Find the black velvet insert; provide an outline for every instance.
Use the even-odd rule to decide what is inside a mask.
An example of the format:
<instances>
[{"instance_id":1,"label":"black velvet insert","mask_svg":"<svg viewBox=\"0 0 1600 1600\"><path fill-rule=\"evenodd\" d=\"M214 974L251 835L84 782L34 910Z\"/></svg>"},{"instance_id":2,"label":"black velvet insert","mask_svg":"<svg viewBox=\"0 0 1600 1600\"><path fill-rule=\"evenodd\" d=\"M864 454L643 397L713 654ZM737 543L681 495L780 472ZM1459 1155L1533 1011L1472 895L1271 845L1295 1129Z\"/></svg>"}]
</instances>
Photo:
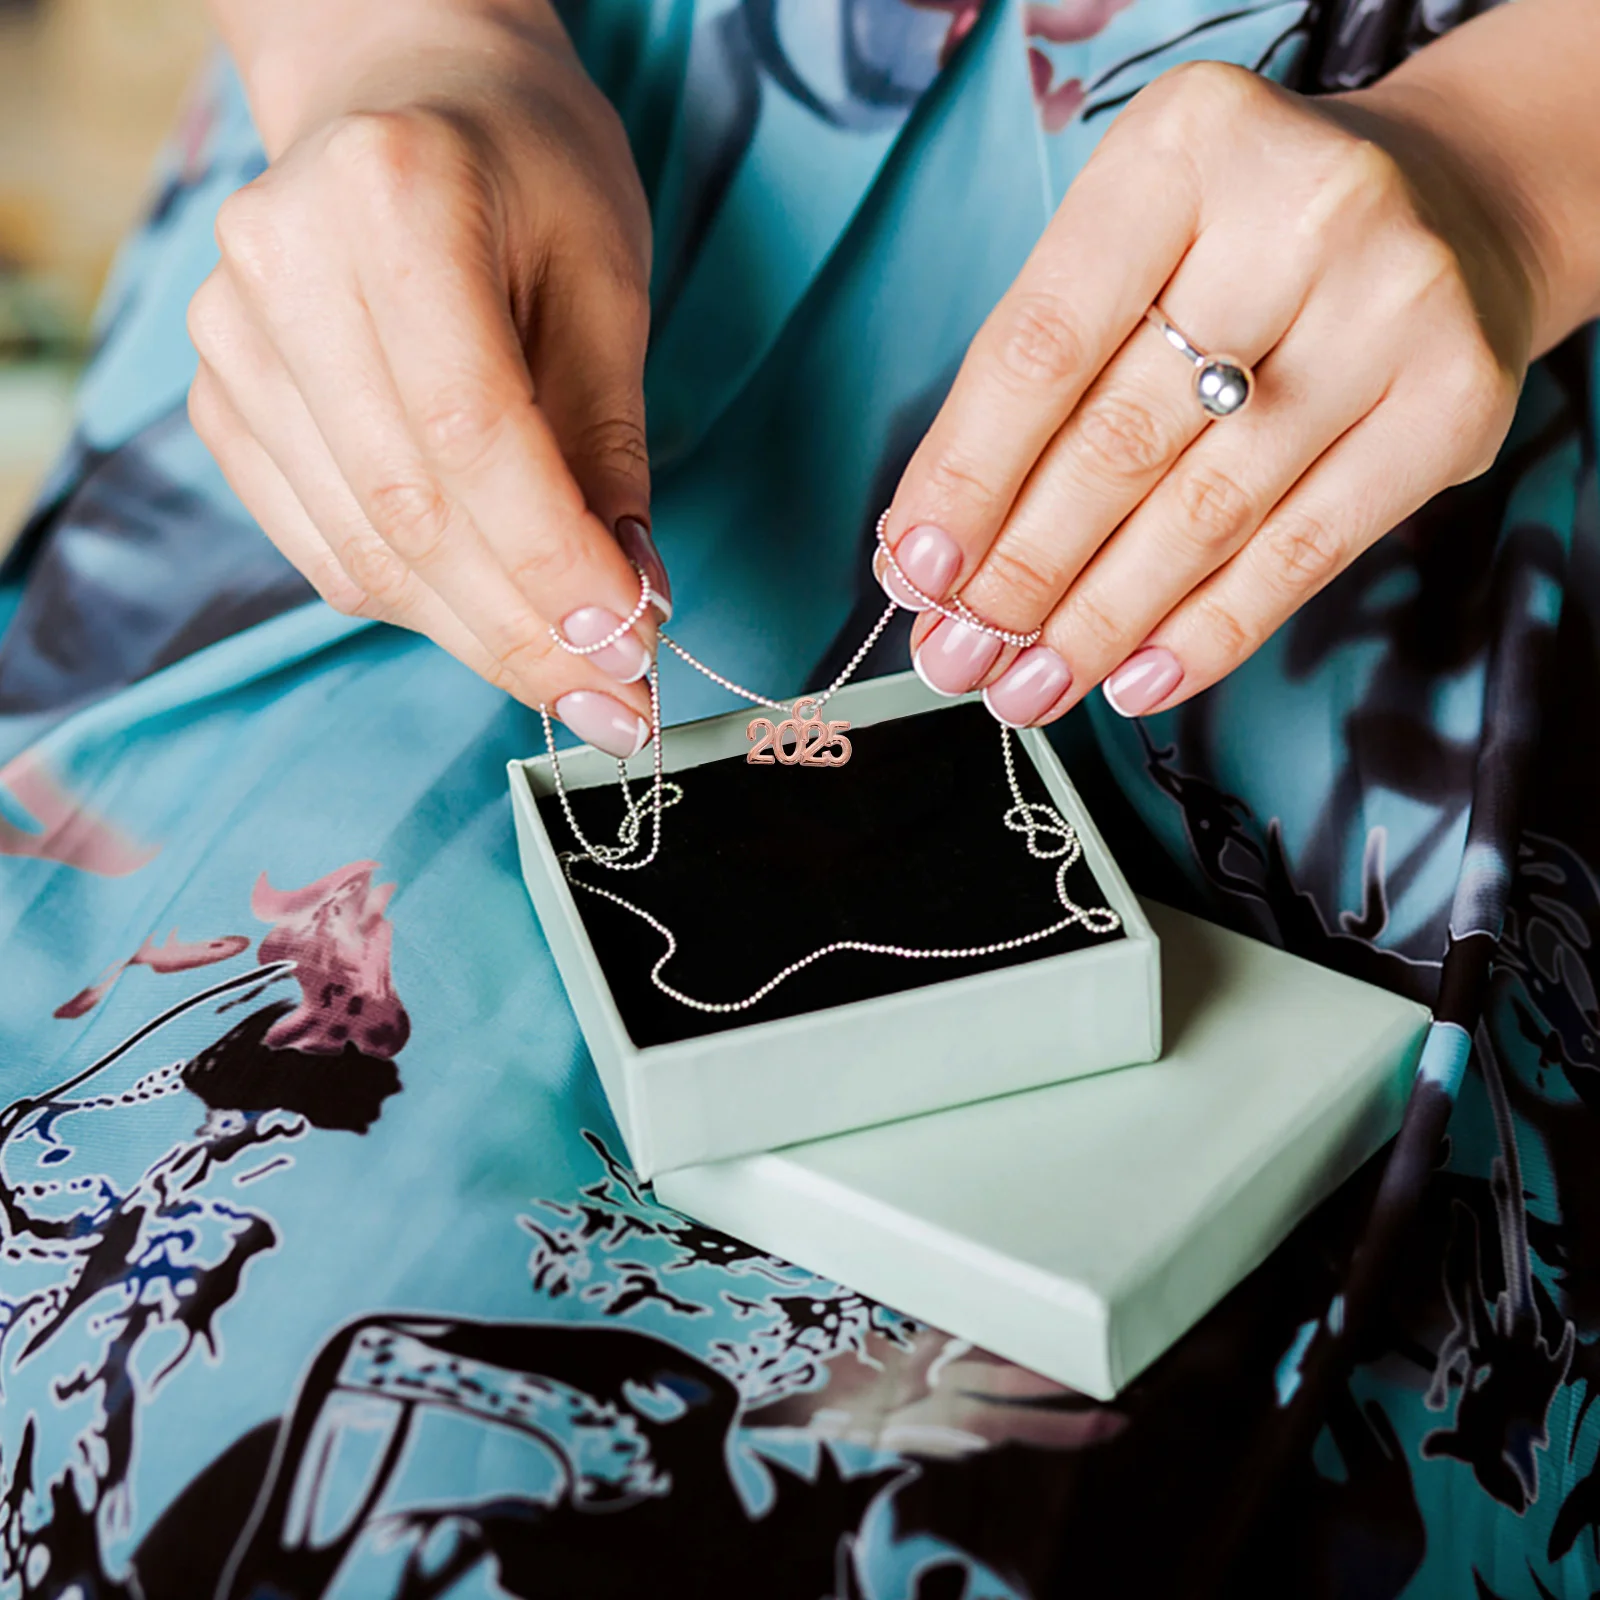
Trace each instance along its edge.
<instances>
[{"instance_id":1,"label":"black velvet insert","mask_svg":"<svg viewBox=\"0 0 1600 1600\"><path fill-rule=\"evenodd\" d=\"M853 756L841 769L749 765L742 755L688 770L679 777L685 797L663 814L663 851L648 869L622 873L581 862L577 877L620 894L672 928L680 946L662 976L686 994L716 1002L744 998L789 963L836 939L855 939L924 948L969 947L1017 937L1058 920L1053 864L1030 857L1023 835L1006 831L1001 820L1009 804L996 723L979 704L969 703L852 730ZM916 960L851 951L833 953L787 980L752 1009L727 1015L697 1012L661 994L648 977L665 944L657 932L624 909L574 886L574 897L632 1040L644 1047L887 994L1076 949L1111 938L1074 926L1020 950L981 958ZM617 786L609 784L571 794L578 823L596 843L613 841L622 810ZM1105 906L1106 898L1082 859L1068 873L1068 892L1080 906ZM558 851L575 846L556 796L539 800L540 812ZM1049 804L1045 783L1019 743L1016 766L1025 799Z\"/></svg>"}]
</instances>

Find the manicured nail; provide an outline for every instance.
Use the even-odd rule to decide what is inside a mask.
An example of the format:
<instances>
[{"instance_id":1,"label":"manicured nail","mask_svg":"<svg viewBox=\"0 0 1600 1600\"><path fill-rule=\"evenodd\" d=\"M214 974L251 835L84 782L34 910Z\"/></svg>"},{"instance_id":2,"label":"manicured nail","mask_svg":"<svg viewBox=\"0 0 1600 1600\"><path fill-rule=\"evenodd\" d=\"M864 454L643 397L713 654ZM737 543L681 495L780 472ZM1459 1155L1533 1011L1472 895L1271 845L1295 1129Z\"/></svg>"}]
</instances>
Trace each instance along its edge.
<instances>
[{"instance_id":1,"label":"manicured nail","mask_svg":"<svg viewBox=\"0 0 1600 1600\"><path fill-rule=\"evenodd\" d=\"M1102 686L1106 698L1116 712L1125 717L1134 717L1144 714L1169 696L1182 680L1183 668L1171 652L1161 647L1147 647L1138 651L1106 679Z\"/></svg>"},{"instance_id":2,"label":"manicured nail","mask_svg":"<svg viewBox=\"0 0 1600 1600\"><path fill-rule=\"evenodd\" d=\"M1064 660L1051 648L1037 644L1021 653L997 681L983 691L983 703L999 721L1013 727L1029 727L1047 713L1066 692L1072 681L1072 674Z\"/></svg>"},{"instance_id":3,"label":"manicured nail","mask_svg":"<svg viewBox=\"0 0 1600 1600\"><path fill-rule=\"evenodd\" d=\"M894 550L895 559L909 580L930 597L941 598L960 569L962 558L960 549L949 534L934 525L922 524L909 531ZM928 609L924 604L909 593L892 567L884 562L880 581L887 594L902 607L916 611Z\"/></svg>"},{"instance_id":4,"label":"manicured nail","mask_svg":"<svg viewBox=\"0 0 1600 1600\"><path fill-rule=\"evenodd\" d=\"M634 755L645 746L650 736L650 725L645 719L607 695L597 691L580 690L570 692L559 699L553 707L556 716L583 741L609 755L621 759Z\"/></svg>"},{"instance_id":5,"label":"manicured nail","mask_svg":"<svg viewBox=\"0 0 1600 1600\"><path fill-rule=\"evenodd\" d=\"M672 614L671 585L663 562L646 525L638 518L624 517L616 524L615 535L621 547L630 560L642 570L659 603L656 608L663 622L669 621Z\"/></svg>"},{"instance_id":6,"label":"manicured nail","mask_svg":"<svg viewBox=\"0 0 1600 1600\"><path fill-rule=\"evenodd\" d=\"M631 630L582 658L623 683L638 681L648 671L650 663L649 652ZM593 645L615 633L625 620L608 609L598 606L586 606L569 614L561 623L561 634L574 646Z\"/></svg>"},{"instance_id":7,"label":"manicured nail","mask_svg":"<svg viewBox=\"0 0 1600 1600\"><path fill-rule=\"evenodd\" d=\"M961 695L974 688L998 658L1002 648L1001 640L953 619L946 618L941 620L913 653L913 666L925 684L938 693L949 696Z\"/></svg>"}]
</instances>

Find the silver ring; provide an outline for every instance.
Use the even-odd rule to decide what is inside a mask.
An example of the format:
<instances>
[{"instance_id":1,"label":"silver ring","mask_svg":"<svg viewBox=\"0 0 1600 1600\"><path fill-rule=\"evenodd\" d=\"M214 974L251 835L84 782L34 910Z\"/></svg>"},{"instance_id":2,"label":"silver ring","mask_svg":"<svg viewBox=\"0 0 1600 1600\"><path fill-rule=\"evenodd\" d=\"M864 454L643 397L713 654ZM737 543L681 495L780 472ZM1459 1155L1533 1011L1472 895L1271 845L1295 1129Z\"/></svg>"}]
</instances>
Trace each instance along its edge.
<instances>
[{"instance_id":1,"label":"silver ring","mask_svg":"<svg viewBox=\"0 0 1600 1600\"><path fill-rule=\"evenodd\" d=\"M1190 361L1194 369L1193 387L1196 398L1206 412L1214 418L1228 417L1243 409L1252 396L1255 382L1251 368L1240 359L1227 355L1208 355L1196 347L1166 316L1157 305L1151 305L1144 314L1171 346Z\"/></svg>"}]
</instances>

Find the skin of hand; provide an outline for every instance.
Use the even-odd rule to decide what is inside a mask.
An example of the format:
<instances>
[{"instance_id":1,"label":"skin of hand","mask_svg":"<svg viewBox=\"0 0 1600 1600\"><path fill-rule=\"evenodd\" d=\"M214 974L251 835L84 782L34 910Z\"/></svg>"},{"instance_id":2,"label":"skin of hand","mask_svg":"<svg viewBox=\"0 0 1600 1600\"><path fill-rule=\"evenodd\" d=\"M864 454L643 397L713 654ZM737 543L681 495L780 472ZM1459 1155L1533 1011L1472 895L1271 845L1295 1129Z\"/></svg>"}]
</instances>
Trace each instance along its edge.
<instances>
[{"instance_id":1,"label":"skin of hand","mask_svg":"<svg viewBox=\"0 0 1600 1600\"><path fill-rule=\"evenodd\" d=\"M1018 727L1055 720L1099 683L1123 716L1165 710L1225 676L1354 558L1442 489L1485 472L1506 436L1528 361L1600 309L1600 139L1593 134L1591 69L1600 62L1600 26L1569 0L1519 0L1447 36L1370 90L1306 99L1232 66L1200 62L1166 73L1126 107L1074 182L1019 277L975 338L944 405L902 477L885 534L909 580L934 599L958 595L977 617L1016 634L1043 627L1039 644L1024 650L929 610L913 626L913 661L928 684L949 695L981 687L995 717ZM1207 354L1229 354L1254 366L1257 390L1243 411L1212 423L1194 397L1191 370L1142 314L1154 301ZM879 558L879 577L892 597L918 607ZM1566 72L1558 42L1591 70Z\"/></svg>"},{"instance_id":2,"label":"skin of hand","mask_svg":"<svg viewBox=\"0 0 1600 1600\"><path fill-rule=\"evenodd\" d=\"M234 1L218 19L242 69L271 160L264 175L225 201L216 224L220 263L192 300L188 326L200 358L189 401L192 422L265 532L335 609L421 631L487 679L530 705L547 705L583 739L620 756L649 739L647 685L656 615L593 654L571 655L550 637L552 624L575 646L600 642L640 605L640 567L669 609L667 578L647 532L649 489L641 381L647 328L651 224L619 119L587 78L543 2L517 15L401 0L383 10L360 0L328 0L309 17L301 0Z\"/></svg>"}]
</instances>

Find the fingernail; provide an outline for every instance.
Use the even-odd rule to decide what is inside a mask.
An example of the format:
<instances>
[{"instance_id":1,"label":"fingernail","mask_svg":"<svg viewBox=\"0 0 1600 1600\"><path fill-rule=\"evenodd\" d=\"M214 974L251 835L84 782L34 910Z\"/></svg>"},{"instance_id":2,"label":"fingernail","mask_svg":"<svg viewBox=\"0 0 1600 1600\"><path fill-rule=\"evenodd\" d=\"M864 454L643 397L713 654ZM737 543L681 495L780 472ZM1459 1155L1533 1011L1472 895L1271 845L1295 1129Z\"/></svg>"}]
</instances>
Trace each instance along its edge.
<instances>
[{"instance_id":1,"label":"fingernail","mask_svg":"<svg viewBox=\"0 0 1600 1600\"><path fill-rule=\"evenodd\" d=\"M638 681L649 670L650 658L646 647L631 631L582 658L623 683ZM601 606L586 606L571 613L562 621L560 631L570 644L577 646L593 645L615 633L625 619Z\"/></svg>"},{"instance_id":2,"label":"fingernail","mask_svg":"<svg viewBox=\"0 0 1600 1600\"><path fill-rule=\"evenodd\" d=\"M624 552L643 572L659 603L656 608L663 622L669 621L673 611L670 581L663 562L647 526L638 518L624 517L616 524L615 535Z\"/></svg>"},{"instance_id":3,"label":"fingernail","mask_svg":"<svg viewBox=\"0 0 1600 1600\"><path fill-rule=\"evenodd\" d=\"M934 525L922 524L909 531L894 550L895 560L913 585L930 597L941 599L960 569L962 558L960 549L948 533ZM879 581L888 595L904 608L919 611L927 609L924 603L910 594L886 561Z\"/></svg>"},{"instance_id":4,"label":"fingernail","mask_svg":"<svg viewBox=\"0 0 1600 1600\"><path fill-rule=\"evenodd\" d=\"M556 716L583 741L609 755L621 759L634 755L645 746L650 736L650 726L645 719L607 695L598 691L581 690L570 692L559 699L553 707Z\"/></svg>"},{"instance_id":5,"label":"fingernail","mask_svg":"<svg viewBox=\"0 0 1600 1600\"><path fill-rule=\"evenodd\" d=\"M936 692L949 696L960 695L972 689L991 668L1001 652L1001 640L953 619L941 620L913 653L913 666L924 683Z\"/></svg>"},{"instance_id":6,"label":"fingernail","mask_svg":"<svg viewBox=\"0 0 1600 1600\"><path fill-rule=\"evenodd\" d=\"M983 691L983 703L999 721L1013 727L1029 727L1051 709L1072 684L1072 674L1064 660L1051 648L1037 644L1019 655L998 680Z\"/></svg>"},{"instance_id":7,"label":"fingernail","mask_svg":"<svg viewBox=\"0 0 1600 1600\"><path fill-rule=\"evenodd\" d=\"M1106 679L1102 686L1106 698L1116 712L1125 717L1135 717L1143 714L1169 696L1182 680L1183 669L1175 656L1163 647L1147 647L1138 651Z\"/></svg>"}]
</instances>

